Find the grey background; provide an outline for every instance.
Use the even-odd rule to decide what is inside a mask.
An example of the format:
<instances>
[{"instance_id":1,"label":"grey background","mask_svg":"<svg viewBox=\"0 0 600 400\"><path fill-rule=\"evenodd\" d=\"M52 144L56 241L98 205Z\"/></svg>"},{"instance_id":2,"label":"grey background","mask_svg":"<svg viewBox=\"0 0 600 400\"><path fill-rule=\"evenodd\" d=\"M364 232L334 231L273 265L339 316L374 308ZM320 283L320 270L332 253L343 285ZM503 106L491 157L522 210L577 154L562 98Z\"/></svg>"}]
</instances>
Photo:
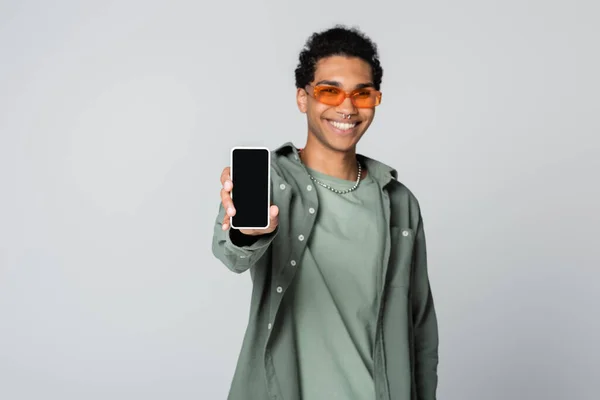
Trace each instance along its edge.
<instances>
[{"instance_id":1,"label":"grey background","mask_svg":"<svg viewBox=\"0 0 600 400\"><path fill-rule=\"evenodd\" d=\"M301 147L306 136L304 116L296 110L293 71L300 50L309 34L338 22L359 26L378 43L384 70L384 101L358 150L398 168L401 180L414 191L422 204L429 250L430 274L441 330L439 398L448 400L563 399L597 400L600 285L599 216L599 54L598 1L536 1L322 2L214 2L150 1L45 2L39 1L0 1L0 399L225 399L247 321L250 275L234 275L212 257L210 248L213 223L218 207L219 176L233 145L278 146L289 139Z\"/></svg>"}]
</instances>

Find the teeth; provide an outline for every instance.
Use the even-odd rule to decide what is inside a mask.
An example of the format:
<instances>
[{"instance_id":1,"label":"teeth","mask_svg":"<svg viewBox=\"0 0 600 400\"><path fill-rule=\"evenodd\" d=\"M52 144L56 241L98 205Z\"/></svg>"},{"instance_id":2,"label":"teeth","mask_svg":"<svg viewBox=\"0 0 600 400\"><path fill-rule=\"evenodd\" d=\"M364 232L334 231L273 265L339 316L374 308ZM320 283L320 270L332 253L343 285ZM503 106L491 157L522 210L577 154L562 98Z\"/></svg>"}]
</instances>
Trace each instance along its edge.
<instances>
[{"instance_id":1,"label":"teeth","mask_svg":"<svg viewBox=\"0 0 600 400\"><path fill-rule=\"evenodd\" d=\"M331 124L335 127L341 130L347 130L352 128L357 125L355 124L357 123L351 123L353 124L347 123L342 123L335 121L330 121Z\"/></svg>"}]
</instances>

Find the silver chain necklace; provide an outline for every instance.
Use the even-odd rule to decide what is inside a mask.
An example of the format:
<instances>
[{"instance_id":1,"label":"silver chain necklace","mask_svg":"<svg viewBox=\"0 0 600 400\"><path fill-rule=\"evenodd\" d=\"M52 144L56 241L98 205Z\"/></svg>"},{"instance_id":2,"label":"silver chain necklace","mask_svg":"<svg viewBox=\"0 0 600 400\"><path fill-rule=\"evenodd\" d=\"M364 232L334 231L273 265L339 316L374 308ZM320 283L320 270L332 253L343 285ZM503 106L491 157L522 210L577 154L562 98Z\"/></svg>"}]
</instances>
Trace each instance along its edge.
<instances>
[{"instance_id":1,"label":"silver chain necklace","mask_svg":"<svg viewBox=\"0 0 600 400\"><path fill-rule=\"evenodd\" d=\"M357 189L360 183L362 171L362 168L360 163L357 159L358 174L357 179L353 187L350 188L345 190L339 190L332 187L318 180L309 173L307 172L311 180L317 184L335 193L340 194L346 194L351 192Z\"/></svg>"}]
</instances>

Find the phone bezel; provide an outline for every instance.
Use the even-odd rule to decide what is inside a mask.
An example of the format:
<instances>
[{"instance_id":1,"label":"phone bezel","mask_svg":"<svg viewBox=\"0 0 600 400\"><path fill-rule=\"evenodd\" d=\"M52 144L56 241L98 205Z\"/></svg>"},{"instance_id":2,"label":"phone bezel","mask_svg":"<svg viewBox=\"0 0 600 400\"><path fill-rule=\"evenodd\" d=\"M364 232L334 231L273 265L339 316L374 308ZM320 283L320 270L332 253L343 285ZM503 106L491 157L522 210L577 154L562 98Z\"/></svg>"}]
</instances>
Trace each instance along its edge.
<instances>
[{"instance_id":1,"label":"phone bezel","mask_svg":"<svg viewBox=\"0 0 600 400\"><path fill-rule=\"evenodd\" d=\"M271 187L271 153L270 149L266 147L254 146L236 146L231 148L230 153L230 173L232 182L233 184L233 176L234 172L233 163L233 155L235 150L266 150L268 157L267 164L268 162L268 183L267 192L268 190L267 209L266 211L267 215L267 225L263 227L239 227L233 225L233 217L230 217L230 227L238 230L243 229L251 230L260 229L268 229L270 225ZM233 190L230 194L233 201Z\"/></svg>"}]
</instances>

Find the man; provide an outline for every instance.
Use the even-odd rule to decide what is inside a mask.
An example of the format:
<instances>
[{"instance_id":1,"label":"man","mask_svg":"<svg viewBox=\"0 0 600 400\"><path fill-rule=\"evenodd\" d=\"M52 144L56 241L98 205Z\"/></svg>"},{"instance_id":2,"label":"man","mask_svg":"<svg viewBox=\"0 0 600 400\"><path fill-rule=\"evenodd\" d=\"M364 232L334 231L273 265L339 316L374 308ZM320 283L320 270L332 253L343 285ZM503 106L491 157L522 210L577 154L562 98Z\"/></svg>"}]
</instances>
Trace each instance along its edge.
<instances>
[{"instance_id":1,"label":"man","mask_svg":"<svg viewBox=\"0 0 600 400\"><path fill-rule=\"evenodd\" d=\"M301 54L295 71L298 109L307 116L308 130L306 145L300 150L288 142L272 153L272 189L271 226L265 230L230 230L229 217L236 213L230 194L232 187L228 167L221 174L221 203L214 231L213 254L231 270L239 274L249 269L253 283L249 321L229 395L229 400L333 400L435 400L437 384L438 344L437 323L427 270L425 239L419 205L413 194L397 180L396 171L380 162L356 153L356 146L372 122L381 97L382 70L375 44L358 30L337 26L323 32L313 34Z\"/></svg>"}]
</instances>

